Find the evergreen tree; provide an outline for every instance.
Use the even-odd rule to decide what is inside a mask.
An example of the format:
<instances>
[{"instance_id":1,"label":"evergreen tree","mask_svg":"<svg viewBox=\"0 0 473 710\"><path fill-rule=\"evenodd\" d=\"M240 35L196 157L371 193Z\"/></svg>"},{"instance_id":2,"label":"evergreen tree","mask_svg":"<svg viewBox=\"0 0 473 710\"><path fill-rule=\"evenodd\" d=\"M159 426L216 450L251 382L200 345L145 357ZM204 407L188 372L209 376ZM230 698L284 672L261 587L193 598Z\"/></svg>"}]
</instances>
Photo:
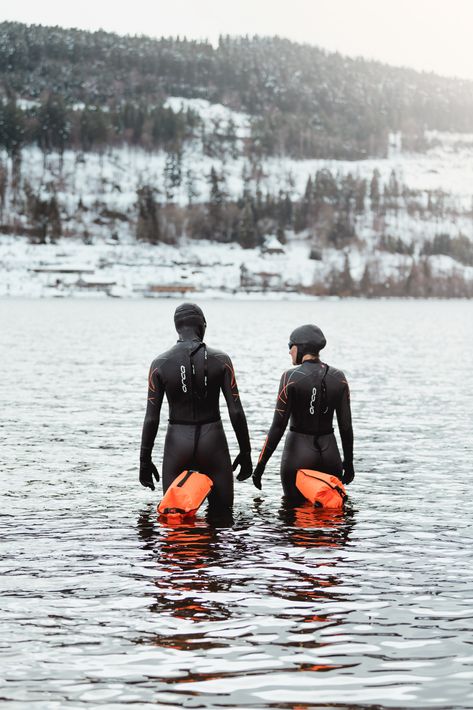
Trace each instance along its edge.
<instances>
[{"instance_id":1,"label":"evergreen tree","mask_svg":"<svg viewBox=\"0 0 473 710\"><path fill-rule=\"evenodd\" d=\"M293 212L293 207L291 199L288 193L284 193L280 190L277 203L277 214L278 224L284 228L289 228L292 226Z\"/></svg>"},{"instance_id":2,"label":"evergreen tree","mask_svg":"<svg viewBox=\"0 0 473 710\"><path fill-rule=\"evenodd\" d=\"M287 241L284 229L280 226L278 226L276 234L276 236L278 240L282 245L286 244Z\"/></svg>"},{"instance_id":3,"label":"evergreen tree","mask_svg":"<svg viewBox=\"0 0 473 710\"><path fill-rule=\"evenodd\" d=\"M209 205L209 226L211 238L221 239L223 232L223 207L226 195L223 188L223 177L219 176L213 165L209 177L210 188Z\"/></svg>"},{"instance_id":4,"label":"evergreen tree","mask_svg":"<svg viewBox=\"0 0 473 710\"><path fill-rule=\"evenodd\" d=\"M346 252L344 259L344 265L343 270L341 276L341 281L342 295L351 296L354 290L354 282L351 273L349 257Z\"/></svg>"},{"instance_id":5,"label":"evergreen tree","mask_svg":"<svg viewBox=\"0 0 473 710\"><path fill-rule=\"evenodd\" d=\"M48 210L48 232L51 238L51 241L55 243L57 239L61 236L62 232L60 213L57 197L54 194L49 201Z\"/></svg>"},{"instance_id":6,"label":"evergreen tree","mask_svg":"<svg viewBox=\"0 0 473 710\"><path fill-rule=\"evenodd\" d=\"M389 184L389 190L390 196L394 198L396 201L399 196L399 184L397 178L396 173L394 169L393 168L390 175Z\"/></svg>"},{"instance_id":7,"label":"evergreen tree","mask_svg":"<svg viewBox=\"0 0 473 710\"><path fill-rule=\"evenodd\" d=\"M38 144L42 150L46 153L56 148L62 154L65 148L70 132L70 128L67 116L67 112L62 95L56 95L51 92L40 106L37 112L37 122L36 135Z\"/></svg>"},{"instance_id":8,"label":"evergreen tree","mask_svg":"<svg viewBox=\"0 0 473 710\"><path fill-rule=\"evenodd\" d=\"M359 287L360 294L364 296L371 296L373 293L373 286L371 274L369 265L370 264L366 263L362 276L360 280Z\"/></svg>"},{"instance_id":9,"label":"evergreen tree","mask_svg":"<svg viewBox=\"0 0 473 710\"><path fill-rule=\"evenodd\" d=\"M156 190L147 184L137 190L137 198L138 216L136 237L140 241L144 241L153 244L157 244L161 239L160 209L156 194Z\"/></svg>"},{"instance_id":10,"label":"evergreen tree","mask_svg":"<svg viewBox=\"0 0 473 710\"><path fill-rule=\"evenodd\" d=\"M31 225L32 231L39 244L46 244L49 236L51 242L55 242L57 238L61 236L61 223L59 207L55 194L48 200L34 193L29 183L25 180L24 187L24 191L26 199L26 209Z\"/></svg>"},{"instance_id":11,"label":"evergreen tree","mask_svg":"<svg viewBox=\"0 0 473 710\"><path fill-rule=\"evenodd\" d=\"M357 214L362 214L365 210L366 186L366 179L358 179L357 181L355 197L355 210Z\"/></svg>"},{"instance_id":12,"label":"evergreen tree","mask_svg":"<svg viewBox=\"0 0 473 710\"><path fill-rule=\"evenodd\" d=\"M6 167L0 159L0 221L4 220L3 219L3 214L5 206L6 192L8 181L8 175Z\"/></svg>"},{"instance_id":13,"label":"evergreen tree","mask_svg":"<svg viewBox=\"0 0 473 710\"><path fill-rule=\"evenodd\" d=\"M234 119L231 116L227 124L226 135L226 139L229 145L230 149L230 154L233 159L237 159L239 156L238 146L237 129Z\"/></svg>"},{"instance_id":14,"label":"evergreen tree","mask_svg":"<svg viewBox=\"0 0 473 710\"><path fill-rule=\"evenodd\" d=\"M243 248L254 248L258 243L258 234L250 201L247 201L242 211L240 221L238 233L238 241Z\"/></svg>"},{"instance_id":15,"label":"evergreen tree","mask_svg":"<svg viewBox=\"0 0 473 710\"><path fill-rule=\"evenodd\" d=\"M164 170L164 182L167 201L173 201L176 189L179 188L182 182L182 153L176 150L174 150L167 153Z\"/></svg>"},{"instance_id":16,"label":"evergreen tree","mask_svg":"<svg viewBox=\"0 0 473 710\"><path fill-rule=\"evenodd\" d=\"M312 178L309 176L306 183L304 194L298 205L294 209L294 230L297 234L307 228L309 224L309 217L312 205L313 189Z\"/></svg>"},{"instance_id":17,"label":"evergreen tree","mask_svg":"<svg viewBox=\"0 0 473 710\"><path fill-rule=\"evenodd\" d=\"M146 117L146 109L142 105L129 102L127 102L120 111L119 118L119 124L129 141L134 144L139 144L141 140Z\"/></svg>"},{"instance_id":18,"label":"evergreen tree","mask_svg":"<svg viewBox=\"0 0 473 710\"><path fill-rule=\"evenodd\" d=\"M354 282L351 274L350 265L348 254L345 254L343 268L340 272L337 268L333 267L329 275L328 282L328 289L329 295L337 295L343 297L353 296L354 290Z\"/></svg>"},{"instance_id":19,"label":"evergreen tree","mask_svg":"<svg viewBox=\"0 0 473 710\"><path fill-rule=\"evenodd\" d=\"M20 156L21 150L25 140L25 121L23 112L17 105L15 100L11 100L5 104L0 104L0 146L5 148L10 157Z\"/></svg>"},{"instance_id":20,"label":"evergreen tree","mask_svg":"<svg viewBox=\"0 0 473 710\"><path fill-rule=\"evenodd\" d=\"M104 146L107 142L109 122L105 113L100 108L93 106L88 106L81 112L80 121L80 140L82 150L87 151L97 147Z\"/></svg>"},{"instance_id":21,"label":"evergreen tree","mask_svg":"<svg viewBox=\"0 0 473 710\"><path fill-rule=\"evenodd\" d=\"M316 172L314 187L314 196L317 202L325 202L333 204L337 204L339 197L339 188L336 179L328 169L323 169Z\"/></svg>"},{"instance_id":22,"label":"evergreen tree","mask_svg":"<svg viewBox=\"0 0 473 710\"><path fill-rule=\"evenodd\" d=\"M376 212L379 210L380 200L380 174L378 169L374 169L370 185L370 191L371 209Z\"/></svg>"},{"instance_id":23,"label":"evergreen tree","mask_svg":"<svg viewBox=\"0 0 473 710\"><path fill-rule=\"evenodd\" d=\"M350 221L349 217L345 214L339 214L337 217L328 234L328 240L335 248L339 249L344 247L356 238L356 234L353 226Z\"/></svg>"}]
</instances>

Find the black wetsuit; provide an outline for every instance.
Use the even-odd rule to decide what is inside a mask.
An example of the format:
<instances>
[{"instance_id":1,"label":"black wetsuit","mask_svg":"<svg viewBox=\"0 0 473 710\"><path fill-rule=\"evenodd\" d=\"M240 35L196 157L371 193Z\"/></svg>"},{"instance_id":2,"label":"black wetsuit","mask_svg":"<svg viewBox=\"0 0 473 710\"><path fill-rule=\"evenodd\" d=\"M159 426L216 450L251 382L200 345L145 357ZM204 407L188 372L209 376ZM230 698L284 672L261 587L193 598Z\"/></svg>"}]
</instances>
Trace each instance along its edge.
<instances>
[{"instance_id":1,"label":"black wetsuit","mask_svg":"<svg viewBox=\"0 0 473 710\"><path fill-rule=\"evenodd\" d=\"M265 465L276 448L290 419L290 431L287 436L281 462L281 479L285 495L289 498L298 500L301 496L295 485L296 472L300 468L310 468L342 477L342 463L332 424L334 412L336 412L342 443L345 462L351 463L353 459L353 432L351 418L349 387L343 372L327 365L318 360L305 360L303 363L282 373L273 421L258 461Z\"/></svg>"},{"instance_id":2,"label":"black wetsuit","mask_svg":"<svg viewBox=\"0 0 473 710\"><path fill-rule=\"evenodd\" d=\"M194 468L209 476L214 484L208 501L221 508L231 506L233 502L233 482L232 467L227 442L220 417L219 400L220 390L224 395L241 452L247 452L251 450L246 419L240 399L232 363L227 353L206 347L198 337L179 340L176 345L153 361L149 374L148 400L142 435L141 458L150 458L159 424L161 406L165 393L169 404L169 422L164 449L162 479L164 492L183 470Z\"/></svg>"}]
</instances>

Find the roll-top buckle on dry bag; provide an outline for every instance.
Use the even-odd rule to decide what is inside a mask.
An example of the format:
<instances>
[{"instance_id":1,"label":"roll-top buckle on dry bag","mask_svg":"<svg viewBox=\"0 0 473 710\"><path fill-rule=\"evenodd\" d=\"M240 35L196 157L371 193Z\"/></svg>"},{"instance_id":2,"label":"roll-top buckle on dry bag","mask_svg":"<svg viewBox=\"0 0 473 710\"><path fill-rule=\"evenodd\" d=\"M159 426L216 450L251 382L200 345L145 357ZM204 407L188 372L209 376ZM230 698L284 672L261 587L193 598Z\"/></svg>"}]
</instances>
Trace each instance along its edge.
<instances>
[{"instance_id":1,"label":"roll-top buckle on dry bag","mask_svg":"<svg viewBox=\"0 0 473 710\"><path fill-rule=\"evenodd\" d=\"M303 496L312 503L315 507L331 509L341 509L348 497L344 485L336 476L318 471L307 469L298 469L296 476L296 486Z\"/></svg>"},{"instance_id":2,"label":"roll-top buckle on dry bag","mask_svg":"<svg viewBox=\"0 0 473 710\"><path fill-rule=\"evenodd\" d=\"M181 473L172 483L167 490L163 498L159 504L157 510L160 515L178 517L188 517L195 514L210 492L213 485L212 480L206 475L194 470L186 470Z\"/></svg>"}]
</instances>

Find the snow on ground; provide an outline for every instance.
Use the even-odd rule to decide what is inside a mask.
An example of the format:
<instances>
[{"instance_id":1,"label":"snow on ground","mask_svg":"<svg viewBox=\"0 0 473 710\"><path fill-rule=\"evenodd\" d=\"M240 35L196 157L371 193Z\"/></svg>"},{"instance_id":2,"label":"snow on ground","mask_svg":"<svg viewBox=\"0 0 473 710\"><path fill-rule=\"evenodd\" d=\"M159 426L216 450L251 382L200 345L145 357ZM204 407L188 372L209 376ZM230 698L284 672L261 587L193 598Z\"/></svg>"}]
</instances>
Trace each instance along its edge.
<instances>
[{"instance_id":1,"label":"snow on ground","mask_svg":"<svg viewBox=\"0 0 473 710\"><path fill-rule=\"evenodd\" d=\"M228 123L233 123L237 137L242 139L250 136L250 118L249 114L243 112L235 111L219 103L213 104L205 99L177 97L168 97L164 105L167 108L171 108L174 113L182 111L192 110L199 115L206 130L211 132L215 130L220 130L228 127Z\"/></svg>"},{"instance_id":2,"label":"snow on ground","mask_svg":"<svg viewBox=\"0 0 473 710\"><path fill-rule=\"evenodd\" d=\"M32 100L24 98L18 98L16 102L17 107L22 110L24 111L28 110L32 108L35 108L40 105L40 101L36 100Z\"/></svg>"},{"instance_id":3,"label":"snow on ground","mask_svg":"<svg viewBox=\"0 0 473 710\"><path fill-rule=\"evenodd\" d=\"M197 138L187 144L183 150L181 167L182 183L171 190L171 200L182 205L187 204L190 183L195 194L194 201L208 201L210 188L209 177L212 167L225 178L223 188L233 198L242 194L245 172L250 178L250 188L256 190L257 185L263 192L288 191L294 199L303 194L308 177L325 168L341 175L351 173L371 180L374 169L379 170L382 181L387 181L392 171L396 172L399 181L414 189L429 191L443 190L455 196L456 204L466 209L471 208L473 197L473 136L435 132L429 132L429 139L436 143L426 154L402 153L400 134L390 134L388 157L356 161L326 160L296 160L285 157L274 157L263 160L256 176L249 158L242 155L233 159L227 151L222 157L211 157L203 153L202 140ZM23 176L33 185L42 185L46 191L51 181L59 181L62 187L59 191L61 202L71 210L80 199L87 208L93 206L98 199L103 200L109 208L124 211L132 208L136 201L136 190L143 185L151 185L159 191L162 201L166 201L170 188L165 183L166 152L160 151L151 153L139 148L126 146L119 148L111 148L101 154L66 151L61 162L59 155L52 153L45 159L39 148L29 147L23 151ZM170 97L166 103L175 110L192 108L200 114L206 130L212 133L217 125L224 129L230 120L234 123L240 145L249 132L250 117L246 114L234 111L220 104L211 104L203 99L187 99L180 97Z\"/></svg>"},{"instance_id":4,"label":"snow on ground","mask_svg":"<svg viewBox=\"0 0 473 710\"><path fill-rule=\"evenodd\" d=\"M259 249L246 250L235 244L219 244L207 241L184 241L180 246L132 244L108 244L104 242L88 246L78 240L64 238L56 245L32 245L25 239L0 236L0 296L28 297L105 295L127 297L181 296L195 292L201 294L243 296L247 294L270 293L276 298L286 298L303 287L326 282L334 267L338 272L344 267L345 251L325 248L321 262L309 259L310 246L306 240L293 237L284 247L284 254L269 254ZM408 273L412 265L412 256L382 252L368 254L360 249L350 249L349 261L352 277L360 280L367 262L375 267L377 274L383 278ZM446 255L429 258L434 274L450 273L459 269L459 264ZM463 273L473 280L473 268L463 267Z\"/></svg>"},{"instance_id":5,"label":"snow on ground","mask_svg":"<svg viewBox=\"0 0 473 710\"><path fill-rule=\"evenodd\" d=\"M66 151L61 162L57 154L48 155L45 160L40 148L30 147L23 151L22 176L34 187L40 188L45 196L50 194L51 182L58 187L56 194L62 206L70 213L74 213L80 200L86 209L91 209L101 201L108 209L126 212L136 206L136 190L143 185L155 186L160 192L160 199L166 202L164 178L166 153L149 153L132 147L114 148L103 154ZM471 209L473 202L473 146L471 150L452 155L402 155L395 159L356 161L293 160L270 158L263 162L259 186L261 190L276 193L280 190L287 191L295 198L303 194L308 177L313 176L317 170L325 168L340 174L352 173L370 179L374 169L378 169L384 182L388 180L392 170L396 171L399 181L414 189L425 190L442 190L452 193L452 203L464 210ZM242 157L227 162L206 156L188 147L184 152L182 164L183 184L173 190L173 201L184 206L188 201L188 175L193 181L194 201L207 201L209 196L209 176L212 167L226 176L224 187L229 196L236 197L242 194L244 170L248 170L248 160Z\"/></svg>"},{"instance_id":6,"label":"snow on ground","mask_svg":"<svg viewBox=\"0 0 473 710\"><path fill-rule=\"evenodd\" d=\"M296 240L286 248L286 254L276 255L263 254L260 249L246 250L235 244L218 244L206 241L187 241L176 247L165 245L113 245L102 243L88 246L77 240L62 240L56 245L31 245L26 240L10 237L0 237L0 262L2 266L0 285L0 295L20 296L48 294L52 288L65 295L101 291L105 293L113 290L119 295L153 295L153 288L162 289L165 295L180 294L186 290L235 292L240 289L242 269L256 275L257 284L280 288L290 288L299 284L310 286L314 278L316 262L309 260L309 249L306 242ZM331 257L323 266L328 269L328 263L340 262L340 253L333 250Z\"/></svg>"},{"instance_id":7,"label":"snow on ground","mask_svg":"<svg viewBox=\"0 0 473 710\"><path fill-rule=\"evenodd\" d=\"M192 190L194 203L207 201L209 197L209 177L212 167L225 178L221 186L230 197L240 197L244 186L253 191L271 192L288 191L295 200L303 194L308 178L323 168L341 175L351 173L370 180L376 168L385 183L394 169L399 183L423 192L420 202L427 203L427 192L440 190L448 193L447 203L464 214L453 217L435 218L409 214L403 208L375 218L369 210L357 217L356 229L360 244L350 247L349 256L352 276L359 280L367 262L375 261L378 272L386 276L406 271L413 264L410 256L380 252L377 248L380 232L414 245L418 257L424 241L442 233L453 235L463 234L473 241L473 135L450 134L431 131L425 136L432 146L426 154L403 153L401 134L390 134L387 158L360 161L300 160L273 157L263 160L256 170L242 148L251 128L249 115L204 100L170 97L166 104L175 111L192 109L201 116L204 132L224 135L231 123L241 155L235 158L225 147L218 158L204 155L202 135L184 146L181 168L182 184L172 189L165 181L166 152L151 152L131 147L111 148L102 153L85 153L66 151L62 157L53 153L46 156L35 146L23 150L22 180L27 181L34 192L48 199L55 193L60 204L64 238L56 245L33 246L23 237L0 236L0 295L82 294L96 292L130 295L142 294L152 288L169 288L169 294L181 292L185 286L209 293L237 291L249 279L264 289L288 289L324 281L333 269L343 269L346 252L324 248L321 262L309 259L311 235L291 236L283 254L262 253L260 249L244 250L237 246L185 240L177 247L162 245L155 247L135 243L136 191L145 184L157 188L159 200L186 205ZM27 219L19 209L10 181L3 212L3 222L12 214L17 224L27 226ZM458 269L472 277L471 270L446 257L430 257L434 273L448 273ZM3 153L1 160L8 166L8 157Z\"/></svg>"},{"instance_id":8,"label":"snow on ground","mask_svg":"<svg viewBox=\"0 0 473 710\"><path fill-rule=\"evenodd\" d=\"M38 148L30 147L23 152L22 177L45 198L50 197L52 184L62 209L70 217L63 220L63 229L72 236L83 237L87 231L92 236L108 239L114 234L122 242L134 242L133 230L127 220L134 212L137 198L136 190L144 184L157 185L161 190L161 199L165 202L163 179L165 154L149 154L142 150L128 148L114 149L102 155L95 153L85 154L68 151L64 154L62 163L57 155L44 156ZM377 226L373 224L373 216L369 211L357 218L356 231L367 245L374 245L382 222L383 231L408 243L414 241L420 246L424 240L442 232L454 235L461 233L473 240L473 220L470 212L473 200L473 167L466 160L462 163L456 154L451 158L430 158L426 156L401 156L396 159L348 163L341 161L298 161L270 159L265 162L261 184L271 190L285 189L292 183L291 193L297 198L303 192L307 177L324 166L338 172L362 170L368 179L376 166L387 180L393 168L402 164L407 185L435 189L457 184L457 188L448 199L451 205L468 212L461 216L424 219L415 214L409 215L402 209L379 218ZM208 199L209 187L207 177L216 161L204 156L191 154L188 163L195 178L195 188L201 200ZM242 173L245 163L242 158L225 164L227 192L235 197L240 194L243 186ZM97 218L104 209L121 214L114 218L102 220L103 224L97 223ZM187 204L186 185L176 190L175 199L182 204ZM5 213L12 209L13 195L7 195ZM440 168L440 159L446 164ZM439 165L434 171L433 165Z\"/></svg>"}]
</instances>

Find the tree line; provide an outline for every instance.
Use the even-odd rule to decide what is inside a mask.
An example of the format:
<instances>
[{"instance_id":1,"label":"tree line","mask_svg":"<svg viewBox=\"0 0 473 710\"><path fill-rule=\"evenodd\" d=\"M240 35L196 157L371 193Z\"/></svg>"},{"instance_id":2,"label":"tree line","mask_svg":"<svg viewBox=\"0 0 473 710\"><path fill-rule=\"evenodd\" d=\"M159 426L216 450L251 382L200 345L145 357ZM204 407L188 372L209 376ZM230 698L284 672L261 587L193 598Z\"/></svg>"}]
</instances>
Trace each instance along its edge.
<instances>
[{"instance_id":1,"label":"tree line","mask_svg":"<svg viewBox=\"0 0 473 710\"><path fill-rule=\"evenodd\" d=\"M207 42L173 38L124 37L102 31L94 32L5 22L0 24L0 83L7 104L16 96L34 101L51 91L69 107L80 102L96 113L85 117L93 134L105 140L103 123L108 124L109 114L124 114L123 105L128 105L132 128L119 134L126 141L142 140L136 133L145 106L161 106L169 95L204 98L251 114L251 148L258 155L288 155L297 157L357 159L386 153L388 131L402 131L406 147L423 148L425 129L473 131L473 81L446 78L360 59L352 59L311 46L298 44L278 37L221 37L216 48Z\"/></svg>"},{"instance_id":2,"label":"tree line","mask_svg":"<svg viewBox=\"0 0 473 710\"><path fill-rule=\"evenodd\" d=\"M100 150L109 146L125 144L136 145L149 149L181 149L185 141L193 137L201 123L198 115L192 110L174 112L171 108L161 105L151 107L145 104L126 103L109 111L93 105L85 105L78 108L68 107L61 95L48 92L34 105L23 109L15 99L0 102L0 148L4 148L9 155L20 157L22 148L28 145L36 144L46 154L52 151L63 153L66 148L85 151Z\"/></svg>"},{"instance_id":3,"label":"tree line","mask_svg":"<svg viewBox=\"0 0 473 710\"><path fill-rule=\"evenodd\" d=\"M56 239L63 234L62 221L77 223L84 212L94 212L96 219L113 222L117 220L128 223L137 240L152 244L177 243L182 236L224 243L239 243L244 249L262 246L268 235L276 235L283 245L288 233L302 234L311 244L310 258L315 261L322 260L324 248L344 250L353 246L366 247L359 226L368 223L372 226L375 240L370 246L379 252L412 256L447 255L465 266L473 266L473 244L468 237L460 232L453 234L442 231L441 224L462 217L473 221L473 203L467 208L458 206L448 193L441 190L413 190L404 185L394 170L384 180L376 168L370 178L355 174L340 174L325 168L308 177L303 194L295 198L290 185L275 192L261 187L258 164L243 164L241 192L238 196L230 194L225 173L213 166L207 176L207 195L205 199L196 191L196 176L191 168L184 169L179 152L170 151L165 162L161 181L157 184L142 184L137 188L135 204L125 212L110 210L98 194L96 205L86 209L79 197L75 214L68 214L57 196L60 186L50 182L47 191L41 185L36 191L25 176L0 161L0 230L5 233L25 233L41 243ZM416 241L406 233L402 238L391 231L392 218L410 215L420 221L440 222L438 232L432 237ZM176 204L176 191L184 189L188 204ZM23 221L16 226L12 222L16 214L27 218L28 227ZM9 194L11 205L5 205ZM73 230L66 233L78 236Z\"/></svg>"},{"instance_id":4,"label":"tree line","mask_svg":"<svg viewBox=\"0 0 473 710\"><path fill-rule=\"evenodd\" d=\"M165 192L154 185L141 185L137 190L135 204L126 212L109 209L99 196L94 206L86 207L79 198L75 211L66 212L56 191L35 190L25 177L21 180L13 206L6 203L7 194L13 190L5 164L0 161L0 233L25 235L35 244L55 243L59 238L79 237L88 244L94 241L94 224L105 230L109 239L119 240L116 224L122 223L133 232L138 242L176 244L183 235L195 240L208 239L223 243L236 243L247 249L264 246L266 236L276 234L283 247L289 232L301 233L308 238L310 248L308 256L315 263L324 261L324 250L328 247L339 251L342 265L332 266L322 280L315 279L311 287L297 287L315 295L445 297L473 297L473 284L462 271L461 266L473 266L473 244L465 234L440 232L419 242L392 235L382 219L392 213L418 209L418 218L428 220L454 214L447 194L407 190L394 172L384 181L375 169L370 179L354 175L339 175L324 168L308 178L303 195L294 200L289 191L263 192L244 180L241 194L235 199L229 195L224 176L213 167L208 176L209 198L203 202L194 202L190 188L188 204L181 205L168 201ZM367 249L358 231L358 219L371 215L377 231L371 247ZM429 260L432 255L450 256L459 265L445 274L433 273ZM360 247L366 256L366 265L360 278L353 277L349 251L355 246ZM388 278L384 275L381 256L383 252L401 255L397 268ZM473 212L463 211L462 215L473 219ZM172 172L175 181L179 173Z\"/></svg>"}]
</instances>

